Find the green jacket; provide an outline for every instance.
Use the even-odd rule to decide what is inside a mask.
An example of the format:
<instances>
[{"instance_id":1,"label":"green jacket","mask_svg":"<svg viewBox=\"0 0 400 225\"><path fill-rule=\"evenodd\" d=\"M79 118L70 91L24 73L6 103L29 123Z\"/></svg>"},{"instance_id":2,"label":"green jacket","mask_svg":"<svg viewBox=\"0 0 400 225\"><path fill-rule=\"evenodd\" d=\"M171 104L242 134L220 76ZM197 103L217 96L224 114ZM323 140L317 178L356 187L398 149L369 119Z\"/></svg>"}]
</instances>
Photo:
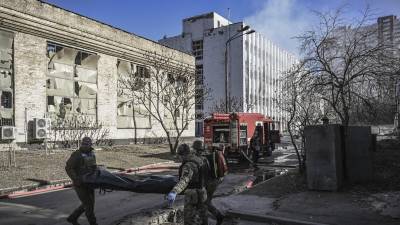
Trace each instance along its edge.
<instances>
[{"instance_id":1,"label":"green jacket","mask_svg":"<svg viewBox=\"0 0 400 225\"><path fill-rule=\"evenodd\" d=\"M180 168L180 177L178 183L173 187L172 191L179 194L179 193L183 192L186 188L190 188L191 185L201 182L201 166L202 168L204 162L202 158L193 154L190 154L187 159L185 159Z\"/></svg>"}]
</instances>

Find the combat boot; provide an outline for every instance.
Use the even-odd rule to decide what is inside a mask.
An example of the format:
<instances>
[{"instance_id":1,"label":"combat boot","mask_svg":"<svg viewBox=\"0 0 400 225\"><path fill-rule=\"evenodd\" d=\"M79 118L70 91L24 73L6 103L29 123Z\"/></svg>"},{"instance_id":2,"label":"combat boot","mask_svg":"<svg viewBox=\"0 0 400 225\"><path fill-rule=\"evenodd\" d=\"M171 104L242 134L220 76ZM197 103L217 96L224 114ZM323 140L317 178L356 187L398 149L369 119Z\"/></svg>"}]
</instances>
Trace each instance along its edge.
<instances>
[{"instance_id":1,"label":"combat boot","mask_svg":"<svg viewBox=\"0 0 400 225\"><path fill-rule=\"evenodd\" d=\"M216 219L216 225L222 225L224 218L224 216L222 215L218 215Z\"/></svg>"},{"instance_id":2,"label":"combat boot","mask_svg":"<svg viewBox=\"0 0 400 225\"><path fill-rule=\"evenodd\" d=\"M67 222L71 223L73 225L80 225L77 221L77 219L74 219L70 217L69 217L65 220L67 220Z\"/></svg>"}]
</instances>

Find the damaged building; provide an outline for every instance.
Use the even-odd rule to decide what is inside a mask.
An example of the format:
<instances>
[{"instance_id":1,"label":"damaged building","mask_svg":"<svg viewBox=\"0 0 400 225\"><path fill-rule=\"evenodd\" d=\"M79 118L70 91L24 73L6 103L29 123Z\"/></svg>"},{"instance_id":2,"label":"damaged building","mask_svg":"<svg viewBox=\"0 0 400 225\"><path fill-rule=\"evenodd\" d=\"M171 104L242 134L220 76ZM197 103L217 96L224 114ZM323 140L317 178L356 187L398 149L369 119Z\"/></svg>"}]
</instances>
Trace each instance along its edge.
<instances>
[{"instance_id":1,"label":"damaged building","mask_svg":"<svg viewBox=\"0 0 400 225\"><path fill-rule=\"evenodd\" d=\"M194 69L194 57L190 55L161 45L155 42L86 17L37 0L0 0L0 89L1 97L0 120L2 127L7 126L16 127L15 140L20 143L28 141L28 124L36 118L48 118L53 125L56 121L83 118L100 123L110 131L109 139L122 140L132 139L134 134L133 111L138 112L136 120L137 138L156 138L164 136L164 132L158 123L151 119L150 115L139 105L127 100L124 96L119 94L118 85L118 78L127 74L132 73L145 79L150 68L145 56L148 52L164 53L174 53L176 62L188 65ZM184 133L182 137L194 137L194 121Z\"/></svg>"}]
</instances>

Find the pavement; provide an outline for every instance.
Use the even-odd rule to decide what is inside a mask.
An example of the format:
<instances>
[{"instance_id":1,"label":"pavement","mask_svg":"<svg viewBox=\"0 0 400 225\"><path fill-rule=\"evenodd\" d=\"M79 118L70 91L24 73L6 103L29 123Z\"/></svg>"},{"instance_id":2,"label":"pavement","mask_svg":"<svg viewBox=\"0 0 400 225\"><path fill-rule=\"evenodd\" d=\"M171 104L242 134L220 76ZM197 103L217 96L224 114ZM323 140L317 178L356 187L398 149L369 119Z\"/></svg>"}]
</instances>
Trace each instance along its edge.
<instances>
[{"instance_id":1,"label":"pavement","mask_svg":"<svg viewBox=\"0 0 400 225\"><path fill-rule=\"evenodd\" d=\"M0 199L0 225L67 225L66 218L72 210L79 205L79 201L74 190L72 189L69 180L61 180L59 181L51 181L50 184L37 186L38 185L27 186L0 190L3 194ZM163 205L165 201L163 195L159 194L144 194L116 191L103 195L96 192L96 204L95 211L99 224L111 224L116 220L122 218L128 214L138 212L150 208L159 207ZM148 165L136 168L131 168L123 170L115 170L114 172L120 173L141 174L151 173L162 174L177 174L178 164L171 162L166 163L160 163ZM81 223L85 225L85 217L81 216Z\"/></svg>"},{"instance_id":2,"label":"pavement","mask_svg":"<svg viewBox=\"0 0 400 225\"><path fill-rule=\"evenodd\" d=\"M71 211L78 206L79 202L75 192L70 188L68 183L56 185L44 185L40 187L32 187L21 190L8 192L0 201L0 225L67 225L66 218ZM183 209L183 196L178 196L174 209L166 209L166 203L163 194L143 194L128 192L115 191L104 195L96 194L96 202L95 213L98 219L98 223L102 225L109 224L148 224L149 221L154 221L150 224L160 224L164 221L168 221L174 212L179 212L175 216L179 217ZM240 192L250 187L255 179L255 177L247 174L229 174L224 181L219 187L216 193L219 196L225 196ZM178 164L172 163L163 163L144 166L145 167L127 169L123 171L117 171L115 172L150 174L177 174ZM86 217L82 216L80 220L81 224L85 224Z\"/></svg>"},{"instance_id":3,"label":"pavement","mask_svg":"<svg viewBox=\"0 0 400 225\"><path fill-rule=\"evenodd\" d=\"M64 189L66 190L49 192L39 195L30 196L12 199L4 199L0 201L0 225L67 225L66 218L75 208L79 206L79 201L74 190L70 189ZM116 219L121 218L132 212L139 212L144 209L156 207L164 202L164 196L160 194L141 194L129 192L113 192L101 195L96 192L96 197L95 212L99 225L105 225L113 223ZM87 224L86 217L83 214L78 221L83 225Z\"/></svg>"},{"instance_id":4,"label":"pavement","mask_svg":"<svg viewBox=\"0 0 400 225\"><path fill-rule=\"evenodd\" d=\"M339 192L331 192L309 191L304 187L297 190L292 190L286 191L282 181L283 177L292 176L289 174L278 176L260 183L247 190L235 195L221 197L214 199L215 205L221 209L229 216L233 218L234 222L230 221L224 224L270 224L280 225L285 224L295 225L300 224L305 224L309 225L314 224L361 225L391 225L400 224L400 192L395 192L372 194L345 191ZM288 185L294 185L290 182Z\"/></svg>"},{"instance_id":5,"label":"pavement","mask_svg":"<svg viewBox=\"0 0 400 225\"><path fill-rule=\"evenodd\" d=\"M120 220L118 220L112 225L124 225L161 224L166 224L170 222L178 222L182 220L183 206L183 196L180 194L174 204L173 208L166 208L165 202L162 204L156 205L155 207L144 209L138 212L134 211L129 215ZM225 176L223 181L218 187L217 191L215 192L215 196L227 196L236 194L246 190L251 187L256 177L246 174L229 174ZM210 218L210 225L215 222Z\"/></svg>"},{"instance_id":6,"label":"pavement","mask_svg":"<svg viewBox=\"0 0 400 225\"><path fill-rule=\"evenodd\" d=\"M307 191L285 195L278 198L272 197L265 193L259 194L265 186L274 185L274 181L270 180L260 184L251 189L237 195L215 199L216 205L224 209L228 215L235 218L239 218L238 224L249 224L252 222L261 222L265 224L309 224L366 225L391 225L400 224L400 217L398 217L400 210L398 202L396 207L394 205L388 210L378 211L373 208L374 203L367 201L368 197L364 197L356 196L351 193ZM387 215L389 211L394 213L396 218Z\"/></svg>"}]
</instances>

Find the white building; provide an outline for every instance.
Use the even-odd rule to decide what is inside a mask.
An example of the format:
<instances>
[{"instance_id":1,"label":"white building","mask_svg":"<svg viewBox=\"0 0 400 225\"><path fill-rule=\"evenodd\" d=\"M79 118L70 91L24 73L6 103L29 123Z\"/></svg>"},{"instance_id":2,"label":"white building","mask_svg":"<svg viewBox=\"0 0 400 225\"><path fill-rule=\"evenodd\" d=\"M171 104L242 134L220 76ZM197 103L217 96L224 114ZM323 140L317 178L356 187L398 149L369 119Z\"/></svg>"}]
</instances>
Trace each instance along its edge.
<instances>
[{"instance_id":1,"label":"white building","mask_svg":"<svg viewBox=\"0 0 400 225\"><path fill-rule=\"evenodd\" d=\"M128 72L146 80L148 72L152 69L150 60L146 57L149 51L161 56L165 54L175 56L173 63L182 64L194 70L195 66L194 56L163 46L155 42L60 8L44 2L35 0L0 0L0 130L7 127L8 131L8 138L2 133L3 138L9 140L14 139L18 143L33 142L37 139L44 140L43 132L40 137L33 127L36 118L43 118L48 115L55 125L67 120L65 127L53 126L53 131L59 133L76 133L78 128L93 128L101 124L103 128L109 130L109 135L105 138L115 141L130 142L135 136L135 128L137 132L136 138L143 140L159 139L165 137L162 126L153 118L148 115L135 116L137 123L133 123L133 110L137 111L140 107L133 108L132 103L125 100L117 81ZM187 130L183 132L182 137L193 138L195 123L191 122ZM51 135L52 141L73 137ZM85 123L79 123L73 118L84 118ZM17 131L8 129L15 126ZM127 104L120 104L123 100ZM164 117L169 116L165 112Z\"/></svg>"},{"instance_id":2,"label":"white building","mask_svg":"<svg viewBox=\"0 0 400 225\"><path fill-rule=\"evenodd\" d=\"M245 27L244 22L232 23L225 18L214 12L183 19L183 31L181 35L169 38L165 38L159 41L160 43L179 50L192 53L196 59L196 66L199 82L204 82L212 91L210 100L196 106L196 113L199 119L196 122L196 136L202 136L202 117L208 115L212 106L225 101L225 63L227 63L228 85L228 99L234 98L242 101L242 112L258 112L269 116L280 121L284 121L284 115L276 106L274 99L279 97L277 90L280 86L279 78L283 72L290 68L296 61L295 57L258 33L244 34L250 30L242 32L237 31ZM227 50L227 60L225 60L225 51ZM238 37L231 41L233 37Z\"/></svg>"}]
</instances>

